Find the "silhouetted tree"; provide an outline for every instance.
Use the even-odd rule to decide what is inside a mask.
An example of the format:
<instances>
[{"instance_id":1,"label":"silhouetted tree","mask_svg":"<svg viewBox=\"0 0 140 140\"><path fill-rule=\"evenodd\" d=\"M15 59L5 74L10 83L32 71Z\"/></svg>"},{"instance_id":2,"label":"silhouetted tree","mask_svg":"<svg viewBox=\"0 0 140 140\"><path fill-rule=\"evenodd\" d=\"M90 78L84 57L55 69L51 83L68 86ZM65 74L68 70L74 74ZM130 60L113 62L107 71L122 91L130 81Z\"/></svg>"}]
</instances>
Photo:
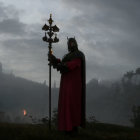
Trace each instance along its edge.
<instances>
[{"instance_id":1,"label":"silhouetted tree","mask_svg":"<svg viewBox=\"0 0 140 140\"><path fill-rule=\"evenodd\" d=\"M97 121L94 115L90 116L89 115L89 119L91 122L98 123L99 123L98 119Z\"/></svg>"},{"instance_id":2,"label":"silhouetted tree","mask_svg":"<svg viewBox=\"0 0 140 140\"><path fill-rule=\"evenodd\" d=\"M134 104L132 108L133 116L130 121L134 124L134 127L139 128L140 128L140 106L136 106Z\"/></svg>"},{"instance_id":3,"label":"silhouetted tree","mask_svg":"<svg viewBox=\"0 0 140 140\"><path fill-rule=\"evenodd\" d=\"M47 116L45 117L40 120L43 124L47 124L48 126L49 120L48 116Z\"/></svg>"},{"instance_id":4,"label":"silhouetted tree","mask_svg":"<svg viewBox=\"0 0 140 140\"><path fill-rule=\"evenodd\" d=\"M58 124L58 111L56 107L53 111L52 122L52 124L56 127Z\"/></svg>"},{"instance_id":5,"label":"silhouetted tree","mask_svg":"<svg viewBox=\"0 0 140 140\"><path fill-rule=\"evenodd\" d=\"M140 74L140 68L137 68L136 70L136 74Z\"/></svg>"}]
</instances>

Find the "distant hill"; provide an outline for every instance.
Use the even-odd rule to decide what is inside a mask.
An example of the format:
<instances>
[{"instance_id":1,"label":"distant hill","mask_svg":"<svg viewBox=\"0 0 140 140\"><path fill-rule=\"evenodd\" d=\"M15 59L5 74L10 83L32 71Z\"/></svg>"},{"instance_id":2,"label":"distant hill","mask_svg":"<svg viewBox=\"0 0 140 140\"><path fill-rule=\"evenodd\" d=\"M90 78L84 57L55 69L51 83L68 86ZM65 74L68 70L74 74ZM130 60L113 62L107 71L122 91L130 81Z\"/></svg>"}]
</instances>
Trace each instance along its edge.
<instances>
[{"instance_id":1,"label":"distant hill","mask_svg":"<svg viewBox=\"0 0 140 140\"><path fill-rule=\"evenodd\" d=\"M39 83L24 79L24 78L17 77L12 74L6 74L1 71L3 70L0 70L0 111L3 111L8 112L13 115L15 116L19 116L23 115L22 112L23 109L26 109L29 113L34 115L38 115L42 116L43 114L46 115L48 111L48 86L42 83Z\"/></svg>"}]
</instances>

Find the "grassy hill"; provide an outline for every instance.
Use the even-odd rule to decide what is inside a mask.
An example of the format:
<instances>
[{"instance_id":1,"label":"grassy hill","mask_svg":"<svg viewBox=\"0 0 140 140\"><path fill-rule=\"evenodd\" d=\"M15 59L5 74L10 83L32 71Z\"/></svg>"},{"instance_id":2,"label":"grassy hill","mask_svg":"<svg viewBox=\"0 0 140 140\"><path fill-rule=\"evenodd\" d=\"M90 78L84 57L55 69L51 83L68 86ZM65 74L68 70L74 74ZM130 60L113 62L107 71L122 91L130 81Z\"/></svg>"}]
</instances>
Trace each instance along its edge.
<instances>
[{"instance_id":1,"label":"grassy hill","mask_svg":"<svg viewBox=\"0 0 140 140\"><path fill-rule=\"evenodd\" d=\"M59 132L54 128L50 131L47 126L39 124L40 125L26 124L11 124L1 123L0 126L0 140L42 140L71 140L69 139L78 140L140 140L140 129L135 129L133 128L116 125L100 123L88 123L86 129L80 129L79 131L79 135L77 136L72 137L68 136L61 132L62 133Z\"/></svg>"}]
</instances>

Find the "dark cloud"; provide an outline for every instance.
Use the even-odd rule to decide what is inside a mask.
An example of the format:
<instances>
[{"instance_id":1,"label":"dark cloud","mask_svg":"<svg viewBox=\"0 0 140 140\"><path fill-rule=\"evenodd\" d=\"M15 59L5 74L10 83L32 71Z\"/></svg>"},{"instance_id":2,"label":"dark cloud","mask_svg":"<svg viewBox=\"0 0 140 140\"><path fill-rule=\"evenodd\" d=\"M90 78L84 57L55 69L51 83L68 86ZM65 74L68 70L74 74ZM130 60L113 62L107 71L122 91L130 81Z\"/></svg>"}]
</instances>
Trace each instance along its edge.
<instances>
[{"instance_id":1,"label":"dark cloud","mask_svg":"<svg viewBox=\"0 0 140 140\"><path fill-rule=\"evenodd\" d=\"M1 57L3 61L3 63L7 64L9 69L11 69L16 75L21 76L28 79L33 79L31 80L42 82L43 82L46 78L48 83L48 73L49 73L47 56L48 50L48 44L42 41L41 37L45 34L38 36L31 38L12 39L3 41L1 49L5 52L6 52L4 56L4 53ZM56 45L54 43L53 48L53 52L57 57L61 59L63 55L64 55L66 50L64 47L63 42L61 42ZM56 82L58 80L60 75L55 71L53 71L53 82L55 78Z\"/></svg>"},{"instance_id":2,"label":"dark cloud","mask_svg":"<svg viewBox=\"0 0 140 140\"><path fill-rule=\"evenodd\" d=\"M26 27L25 24L21 23L18 19L6 19L0 22L0 33L3 34L1 33L8 34L21 35L25 34Z\"/></svg>"},{"instance_id":3,"label":"dark cloud","mask_svg":"<svg viewBox=\"0 0 140 140\"><path fill-rule=\"evenodd\" d=\"M5 6L4 4L0 2L0 34L6 34L21 35L25 34L26 26L24 23L20 22L19 17L19 11L17 10L16 9L14 6L8 5L10 6Z\"/></svg>"},{"instance_id":4,"label":"dark cloud","mask_svg":"<svg viewBox=\"0 0 140 140\"><path fill-rule=\"evenodd\" d=\"M70 9L75 11L75 14L71 20L70 18L70 23L69 28L73 29L77 34L80 44L85 52L87 58L87 69L90 69L87 75L92 75L96 75L96 77L111 78L117 77L127 71L134 69L140 65L139 61L140 57L139 53L140 51L140 42L139 38L140 34L140 11L139 7L140 5L140 1L136 0L106 0L105 1L99 0L74 0L70 1L66 0L62 0L65 5Z\"/></svg>"},{"instance_id":5,"label":"dark cloud","mask_svg":"<svg viewBox=\"0 0 140 140\"><path fill-rule=\"evenodd\" d=\"M5 5L0 5L0 10L4 12L1 16L0 25L0 36L3 38L0 38L0 60L6 68L13 72L15 74L22 77L36 81L41 82L43 82L46 78L48 81L48 75L49 73L47 57L48 48L48 44L42 41L42 36L43 38L44 34L41 29L43 25L37 24L31 24L31 25L21 22L18 16L12 17L12 11L9 18L8 12L12 8L8 7L3 6ZM64 41L61 39L59 44L58 42L56 46L54 43L53 47L54 53L57 57L62 58L62 57L66 51L66 47L64 47ZM53 71L54 78L52 78L53 82L54 80L59 81L59 77L60 75ZM18 13L15 15L19 15L17 10L13 8L13 15L16 11Z\"/></svg>"},{"instance_id":6,"label":"dark cloud","mask_svg":"<svg viewBox=\"0 0 140 140\"><path fill-rule=\"evenodd\" d=\"M4 8L3 3L0 2L0 20L4 18L5 17L7 17L7 15L5 11L5 6Z\"/></svg>"},{"instance_id":7,"label":"dark cloud","mask_svg":"<svg viewBox=\"0 0 140 140\"><path fill-rule=\"evenodd\" d=\"M46 51L45 43L43 43L41 34L42 33L38 32L40 26L40 30L41 30L41 25L28 25L20 21L19 16L19 11L15 9L11 6L6 6L2 4L0 6L0 10L2 14L0 16L0 37L1 35L0 42L0 60L5 68L11 71L15 74L19 76L21 76L25 78L30 79L37 81L42 81L48 78L46 73L47 69L47 59L46 55L47 49ZM39 26L37 29L35 26Z\"/></svg>"},{"instance_id":8,"label":"dark cloud","mask_svg":"<svg viewBox=\"0 0 140 140\"><path fill-rule=\"evenodd\" d=\"M96 0L70 0L61 0L65 6L68 10L73 11L70 19L67 18L67 23L64 21L62 21L61 26L60 35L59 33L60 42L53 45L54 54L58 57L62 58L62 57L67 51L67 45L66 38L67 36L71 37L76 36L77 42L78 40L79 49L85 53L87 62L87 81L94 77L102 79L117 78L127 71L134 69L140 65L139 61L140 57L139 53L140 51L140 47L139 46L140 42L139 38L140 34L139 24L140 26L140 10L139 8L140 4L139 0ZM39 81L45 77L47 78L48 74L47 57L47 44L40 39L45 35L41 30L42 25L38 24L34 24L29 25L24 23L20 21L19 15L19 11L12 7L1 4L0 7L0 33L1 37L4 34L5 39L0 41L1 52L0 50L1 55L0 56L2 61L17 74L26 77ZM54 78L59 77L54 71Z\"/></svg>"},{"instance_id":9,"label":"dark cloud","mask_svg":"<svg viewBox=\"0 0 140 140\"><path fill-rule=\"evenodd\" d=\"M0 21L6 19L7 19L11 18L9 19L14 18L18 18L19 17L19 13L20 11L16 9L13 5L7 5L9 6L4 5L1 1L0 4Z\"/></svg>"}]
</instances>

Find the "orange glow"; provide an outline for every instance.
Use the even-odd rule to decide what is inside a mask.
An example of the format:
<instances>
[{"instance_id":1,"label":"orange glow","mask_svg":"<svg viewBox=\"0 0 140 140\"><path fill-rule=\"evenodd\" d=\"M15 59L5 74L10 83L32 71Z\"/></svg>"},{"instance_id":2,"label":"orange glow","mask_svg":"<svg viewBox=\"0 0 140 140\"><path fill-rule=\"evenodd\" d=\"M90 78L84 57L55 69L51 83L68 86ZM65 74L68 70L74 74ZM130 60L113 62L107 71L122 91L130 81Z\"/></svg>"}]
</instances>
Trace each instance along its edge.
<instances>
[{"instance_id":1,"label":"orange glow","mask_svg":"<svg viewBox=\"0 0 140 140\"><path fill-rule=\"evenodd\" d=\"M51 48L50 54L53 54L53 52Z\"/></svg>"},{"instance_id":2,"label":"orange glow","mask_svg":"<svg viewBox=\"0 0 140 140\"><path fill-rule=\"evenodd\" d=\"M25 117L27 114L27 112L24 108L23 113Z\"/></svg>"}]
</instances>

